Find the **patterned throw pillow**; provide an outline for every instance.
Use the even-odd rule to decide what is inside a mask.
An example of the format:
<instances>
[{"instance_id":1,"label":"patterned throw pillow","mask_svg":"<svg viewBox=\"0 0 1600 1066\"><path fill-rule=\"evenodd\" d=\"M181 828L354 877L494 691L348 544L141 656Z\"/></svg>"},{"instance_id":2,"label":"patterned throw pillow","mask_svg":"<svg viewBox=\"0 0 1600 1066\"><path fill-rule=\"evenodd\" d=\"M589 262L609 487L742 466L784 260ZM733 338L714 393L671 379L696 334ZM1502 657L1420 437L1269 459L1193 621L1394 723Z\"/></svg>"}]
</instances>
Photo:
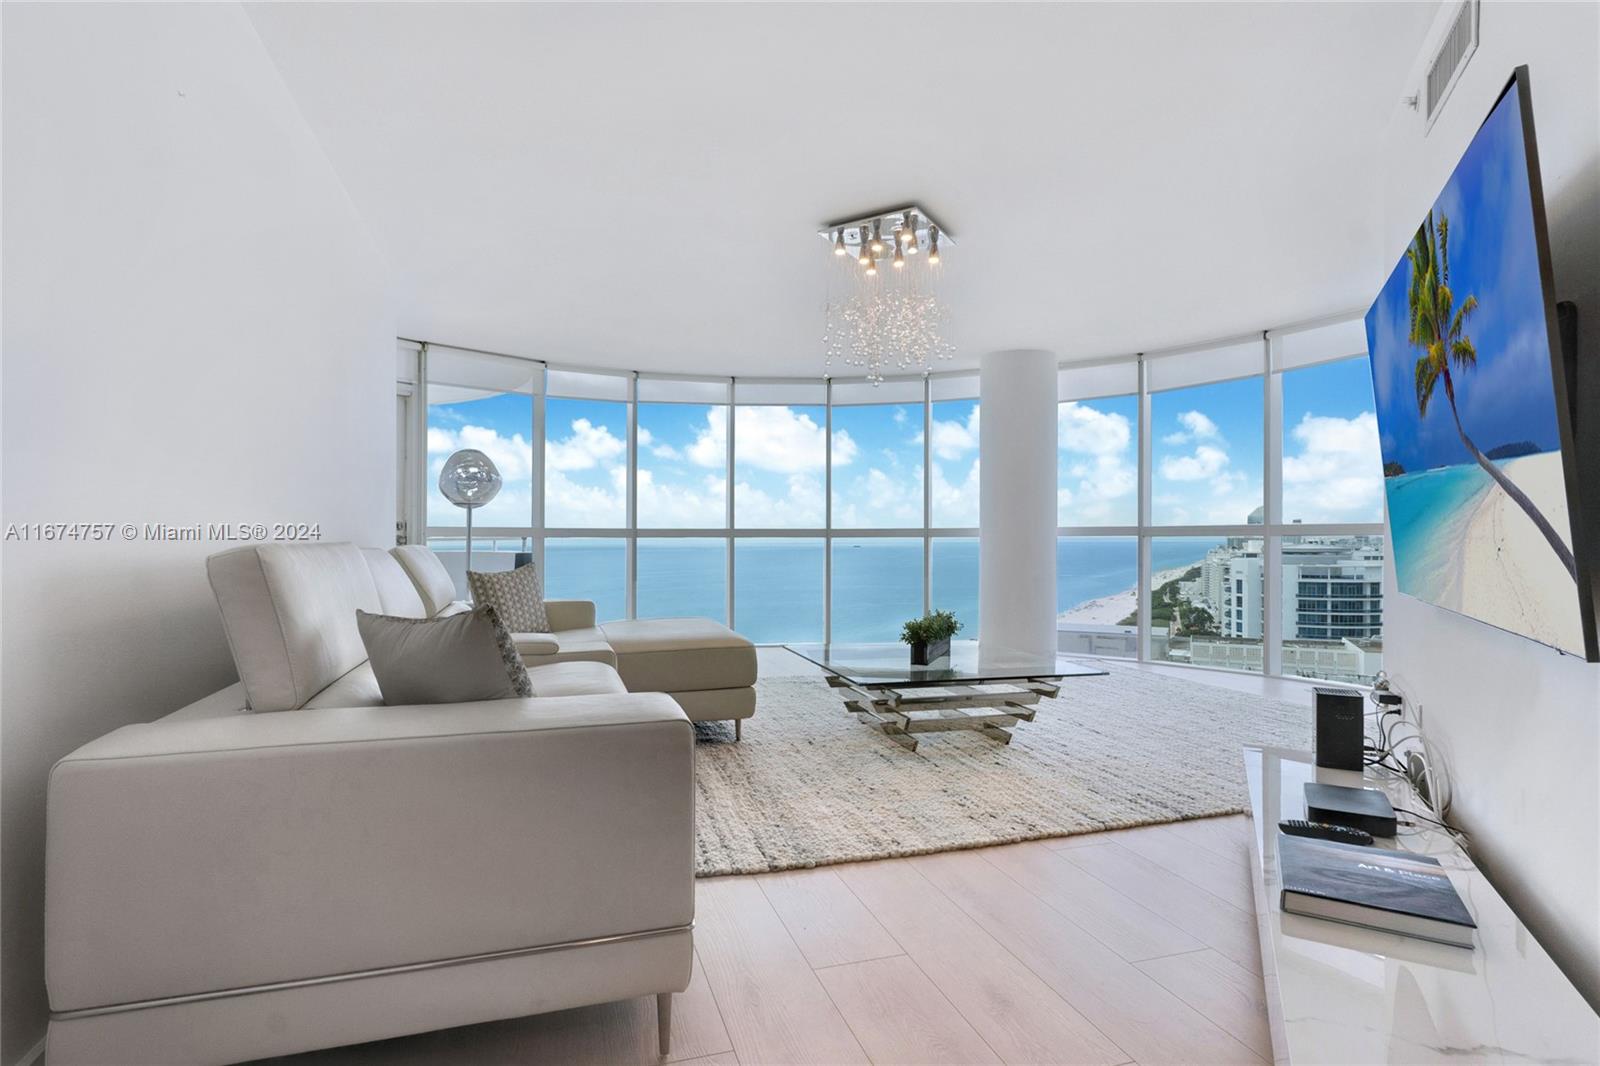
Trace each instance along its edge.
<instances>
[{"instance_id":1,"label":"patterned throw pillow","mask_svg":"<svg viewBox=\"0 0 1600 1066\"><path fill-rule=\"evenodd\" d=\"M481 606L474 610L440 619L418 619L376 615L357 610L358 629L385 703L391 705L437 704L533 696L533 690L527 671L507 628L498 620L494 607Z\"/></svg>"},{"instance_id":2,"label":"patterned throw pillow","mask_svg":"<svg viewBox=\"0 0 1600 1066\"><path fill-rule=\"evenodd\" d=\"M501 621L512 633L551 633L541 588L534 566L530 563L510 571L484 572L468 572L469 587L475 606L494 606Z\"/></svg>"}]
</instances>

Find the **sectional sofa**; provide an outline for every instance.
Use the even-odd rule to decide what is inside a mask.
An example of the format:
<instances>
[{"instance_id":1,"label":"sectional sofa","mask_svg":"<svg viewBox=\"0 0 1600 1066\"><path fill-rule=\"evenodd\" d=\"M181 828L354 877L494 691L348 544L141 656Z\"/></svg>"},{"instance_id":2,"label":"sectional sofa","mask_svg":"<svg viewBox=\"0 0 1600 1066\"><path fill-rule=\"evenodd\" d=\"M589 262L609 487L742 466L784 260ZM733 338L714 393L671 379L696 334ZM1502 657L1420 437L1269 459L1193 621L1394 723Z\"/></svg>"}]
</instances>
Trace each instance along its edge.
<instances>
[{"instance_id":1,"label":"sectional sofa","mask_svg":"<svg viewBox=\"0 0 1600 1066\"><path fill-rule=\"evenodd\" d=\"M591 603L551 602L552 635L520 634L535 697L431 706L384 706L355 627L356 609L419 618L462 609L427 549L365 550L349 545L272 545L213 555L207 566L240 681L158 721L121 728L68 755L51 772L48 799L46 941L50 1063L237 1061L654 994L666 1054L672 994L689 983L694 909L693 717L744 718L754 710L754 650L720 625L689 620L595 624Z\"/></svg>"}]
</instances>

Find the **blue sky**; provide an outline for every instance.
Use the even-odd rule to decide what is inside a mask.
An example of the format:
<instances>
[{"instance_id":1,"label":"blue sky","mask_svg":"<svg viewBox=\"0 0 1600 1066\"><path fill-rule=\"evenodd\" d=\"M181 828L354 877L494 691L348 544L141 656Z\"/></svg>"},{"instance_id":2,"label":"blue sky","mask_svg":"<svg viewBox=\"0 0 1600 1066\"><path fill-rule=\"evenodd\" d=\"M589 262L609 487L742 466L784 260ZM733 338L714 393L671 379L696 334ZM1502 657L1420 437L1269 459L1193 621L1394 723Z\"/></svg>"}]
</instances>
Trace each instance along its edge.
<instances>
[{"instance_id":1,"label":"blue sky","mask_svg":"<svg viewBox=\"0 0 1600 1066\"><path fill-rule=\"evenodd\" d=\"M736 525L743 528L818 528L824 524L825 410L819 406L743 406L736 409ZM643 403L639 411L639 523L641 528L719 528L725 525L727 408L721 405ZM886 404L834 409L834 521L838 528L922 525L922 410L920 405ZM625 524L626 406L616 402L551 398L546 401L546 524L551 527L618 528ZM459 447L476 447L492 456L507 481L501 495L474 518L481 525L525 526L530 523L532 485L531 398L517 394L429 406L430 525L462 525L463 514L430 489L446 457ZM977 405L973 400L936 404L933 432L935 521L948 525L977 525Z\"/></svg>"},{"instance_id":2,"label":"blue sky","mask_svg":"<svg viewBox=\"0 0 1600 1066\"><path fill-rule=\"evenodd\" d=\"M1261 383L1254 378L1159 393L1152 398L1155 520L1162 524L1238 524L1261 502ZM1381 521L1381 483L1370 378L1362 358L1284 374L1285 517L1307 521ZM916 403L835 407L833 417L835 528L919 528L922 523L922 407ZM824 523L825 410L820 406L743 406L736 409L735 503L738 528L820 528ZM721 405L644 403L639 412L639 523L641 528L721 528L725 524L727 408ZM548 398L546 524L553 528L621 528L625 523L627 407L618 402ZM1058 513L1062 525L1130 525L1136 522L1137 400L1126 396L1059 404ZM532 522L532 397L510 394L429 406L429 525L462 526L463 514L431 489L446 456L459 447L476 447L492 456L506 481L500 496L474 517L479 526L525 527ZM978 520L980 410L975 400L936 402L932 422L932 512L935 527L976 527Z\"/></svg>"},{"instance_id":3,"label":"blue sky","mask_svg":"<svg viewBox=\"0 0 1600 1066\"><path fill-rule=\"evenodd\" d=\"M1262 501L1263 391L1260 377L1197 386L1155 393L1151 401L1153 464L1152 519L1156 524L1242 524Z\"/></svg>"},{"instance_id":4,"label":"blue sky","mask_svg":"<svg viewBox=\"0 0 1600 1066\"><path fill-rule=\"evenodd\" d=\"M1546 451L1559 447L1548 338L1536 249L1517 89L1511 88L1471 142L1434 205L1434 218L1449 217L1450 284L1458 307L1470 293L1480 302L1466 329L1477 350L1477 367L1462 374L1452 365L1462 428L1481 450L1528 439ZM1414 386L1414 364L1421 353L1408 342L1407 288L1410 268L1402 246L1400 259L1367 317L1384 457L1411 471L1472 462L1459 437L1440 381L1425 418L1418 414Z\"/></svg>"}]
</instances>

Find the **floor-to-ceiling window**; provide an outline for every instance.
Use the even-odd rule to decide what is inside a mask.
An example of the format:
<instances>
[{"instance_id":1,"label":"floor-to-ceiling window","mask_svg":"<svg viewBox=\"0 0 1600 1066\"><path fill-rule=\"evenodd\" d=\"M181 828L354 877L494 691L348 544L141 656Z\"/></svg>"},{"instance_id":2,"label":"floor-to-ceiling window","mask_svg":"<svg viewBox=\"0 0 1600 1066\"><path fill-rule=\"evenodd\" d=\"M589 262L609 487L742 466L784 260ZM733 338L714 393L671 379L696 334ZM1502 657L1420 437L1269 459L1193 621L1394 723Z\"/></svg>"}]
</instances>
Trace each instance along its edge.
<instances>
[{"instance_id":1,"label":"floor-to-ceiling window","mask_svg":"<svg viewBox=\"0 0 1600 1066\"><path fill-rule=\"evenodd\" d=\"M628 610L629 562L628 520L630 467L629 428L632 393L632 375L590 373L550 369L544 402L542 431L545 490L540 528L544 584L550 598L593 599L599 619L624 617Z\"/></svg>"},{"instance_id":2,"label":"floor-to-ceiling window","mask_svg":"<svg viewBox=\"0 0 1600 1066\"><path fill-rule=\"evenodd\" d=\"M636 540L635 617L707 617L726 622L729 614L728 602L730 543L726 535L714 535L728 529L730 383L727 379L701 380L640 376L636 384L636 526L640 533ZM673 531L673 535L645 536L645 530Z\"/></svg>"},{"instance_id":3,"label":"floor-to-ceiling window","mask_svg":"<svg viewBox=\"0 0 1600 1066\"><path fill-rule=\"evenodd\" d=\"M466 448L487 454L502 477L502 488L491 502L473 509L474 543L473 568L480 571L512 568L518 551L531 551L538 483L535 449L535 408L545 379L542 365L430 345L426 365L425 480L420 492L426 527L426 542L435 548L461 590L465 588L467 510L451 502L440 490L439 478L450 456Z\"/></svg>"},{"instance_id":4,"label":"floor-to-ceiling window","mask_svg":"<svg viewBox=\"0 0 1600 1066\"><path fill-rule=\"evenodd\" d=\"M408 378L400 411L425 410L427 468L410 474L426 535L460 579L465 545L464 516L432 484L447 454L474 446L493 457L506 481L500 498L474 515L474 568L510 567L521 552L541 562L550 597L594 599L600 618L699 615L727 620L758 642L895 640L904 621L931 607L955 611L967 636L978 636L978 381L971 371L886 380L704 379L554 368L535 361L426 345L406 358L423 366L422 407ZM1352 318L1213 345L1063 367L1058 410L1058 644L1061 650L1346 681L1369 681L1381 664L1383 532L1381 464L1361 322Z\"/></svg>"},{"instance_id":5,"label":"floor-to-ceiling window","mask_svg":"<svg viewBox=\"0 0 1600 1066\"><path fill-rule=\"evenodd\" d=\"M925 510L927 399L925 381L919 378L873 384L862 382L836 382L831 387L831 541L830 636L837 641L895 641L905 620L922 615L925 602L927 516ZM858 531L858 535L838 535L843 531Z\"/></svg>"},{"instance_id":6,"label":"floor-to-ceiling window","mask_svg":"<svg viewBox=\"0 0 1600 1066\"><path fill-rule=\"evenodd\" d=\"M1147 357L1146 385L1149 396L1150 524L1153 533L1171 531L1172 536L1151 536L1149 543L1147 656L1151 659L1258 672L1263 669L1266 616L1261 581L1265 545L1266 341L1258 337L1238 342Z\"/></svg>"},{"instance_id":7,"label":"floor-to-ceiling window","mask_svg":"<svg viewBox=\"0 0 1600 1066\"><path fill-rule=\"evenodd\" d=\"M830 445L826 385L821 381L735 381L733 387L734 615L739 631L758 643L816 642L824 639L826 606L828 479Z\"/></svg>"},{"instance_id":8,"label":"floor-to-ceiling window","mask_svg":"<svg viewBox=\"0 0 1600 1066\"><path fill-rule=\"evenodd\" d=\"M1139 443L1140 419L1139 368L1136 361L1122 360L1098 365L1070 367L1060 372L1057 430L1057 510L1058 514L1057 579L1058 645L1062 650L1132 658L1138 656L1139 556Z\"/></svg>"},{"instance_id":9,"label":"floor-to-ceiling window","mask_svg":"<svg viewBox=\"0 0 1600 1066\"><path fill-rule=\"evenodd\" d=\"M1273 336L1270 357L1276 388L1281 395L1281 533L1279 543L1279 674L1370 684L1382 664L1383 573L1385 544L1382 463L1371 377L1360 320Z\"/></svg>"}]
</instances>

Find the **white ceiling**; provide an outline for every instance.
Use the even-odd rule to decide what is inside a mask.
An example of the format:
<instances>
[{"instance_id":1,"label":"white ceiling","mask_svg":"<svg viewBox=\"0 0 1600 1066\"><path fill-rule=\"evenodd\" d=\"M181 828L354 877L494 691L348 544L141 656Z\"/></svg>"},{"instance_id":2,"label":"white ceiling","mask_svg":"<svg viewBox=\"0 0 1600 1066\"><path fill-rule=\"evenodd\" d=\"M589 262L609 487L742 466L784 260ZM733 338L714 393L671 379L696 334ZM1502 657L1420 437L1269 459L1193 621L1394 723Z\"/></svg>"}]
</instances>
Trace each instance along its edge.
<instances>
[{"instance_id":1,"label":"white ceiling","mask_svg":"<svg viewBox=\"0 0 1600 1066\"><path fill-rule=\"evenodd\" d=\"M814 230L828 218L917 199L945 221L959 242L945 257L943 288L962 367L990 349L1046 346L1071 359L1161 348L1367 306L1396 238L1380 231L1377 145L1435 9L1433 3L1226 5L256 5L249 16L394 269L402 334L585 365L722 374L820 374L820 310L830 258Z\"/></svg>"}]
</instances>

